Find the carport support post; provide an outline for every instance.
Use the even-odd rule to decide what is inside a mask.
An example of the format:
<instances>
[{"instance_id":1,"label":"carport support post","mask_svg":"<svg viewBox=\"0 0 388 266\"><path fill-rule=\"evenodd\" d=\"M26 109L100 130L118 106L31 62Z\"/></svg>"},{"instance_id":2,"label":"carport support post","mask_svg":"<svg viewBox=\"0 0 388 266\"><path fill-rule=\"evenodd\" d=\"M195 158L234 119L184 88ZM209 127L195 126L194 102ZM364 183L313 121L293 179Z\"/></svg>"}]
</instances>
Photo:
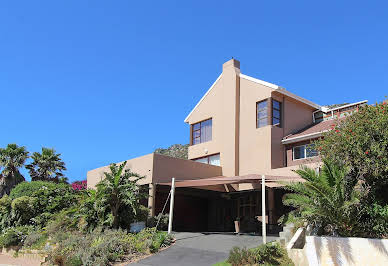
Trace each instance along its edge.
<instances>
[{"instance_id":1,"label":"carport support post","mask_svg":"<svg viewBox=\"0 0 388 266\"><path fill-rule=\"evenodd\" d=\"M172 230L173 213L174 203L175 185L175 178L172 178L171 185L170 203L169 218L168 230L168 234L171 234Z\"/></svg>"},{"instance_id":2,"label":"carport support post","mask_svg":"<svg viewBox=\"0 0 388 266\"><path fill-rule=\"evenodd\" d=\"M266 198L265 193L265 175L262 175L262 232L263 244L266 244L266 211L265 206L266 208L266 201L265 203Z\"/></svg>"}]
</instances>

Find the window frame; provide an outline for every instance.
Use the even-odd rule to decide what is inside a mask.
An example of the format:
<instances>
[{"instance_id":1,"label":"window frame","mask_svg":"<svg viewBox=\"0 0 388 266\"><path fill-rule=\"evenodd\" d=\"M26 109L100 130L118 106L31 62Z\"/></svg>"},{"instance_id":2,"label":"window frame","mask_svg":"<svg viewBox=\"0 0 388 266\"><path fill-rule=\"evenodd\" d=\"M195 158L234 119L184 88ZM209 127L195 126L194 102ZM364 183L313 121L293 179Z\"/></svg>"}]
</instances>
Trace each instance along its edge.
<instances>
[{"instance_id":1,"label":"window frame","mask_svg":"<svg viewBox=\"0 0 388 266\"><path fill-rule=\"evenodd\" d=\"M311 144L306 144L294 146L292 148L292 159L293 161L304 160L312 158L319 156L319 154L317 151L317 155L307 157L307 146L310 145L314 145L314 143L309 143ZM295 154L294 150L295 148L299 148L300 147L304 147L304 156L303 158L295 159Z\"/></svg>"},{"instance_id":2,"label":"window frame","mask_svg":"<svg viewBox=\"0 0 388 266\"><path fill-rule=\"evenodd\" d=\"M215 156L219 155L217 156L219 156L219 161L221 166L221 158L220 153L215 153L213 154L204 156L196 158L190 159L193 161L197 162L197 160L201 159L205 159L205 158L207 159L207 163L205 164L211 165L213 164L210 164L210 157ZM217 166L216 164L215 166Z\"/></svg>"},{"instance_id":3,"label":"window frame","mask_svg":"<svg viewBox=\"0 0 388 266\"><path fill-rule=\"evenodd\" d=\"M268 113L269 107L269 103L268 99L267 99L260 101L256 102L256 128L261 128L269 125L269 111ZM266 104L265 110L266 112L266 116L259 119L259 110L262 110L260 109L259 108L259 104L265 102ZM259 121L264 120L265 118L266 124L262 126L259 126Z\"/></svg>"},{"instance_id":4,"label":"window frame","mask_svg":"<svg viewBox=\"0 0 388 266\"><path fill-rule=\"evenodd\" d=\"M281 102L277 100L272 98L271 114L271 124L274 126L282 127L282 102ZM279 117L277 117L275 118L274 114L274 111L278 111L279 113ZM277 102L279 104L279 108L275 108L275 106L274 102ZM279 122L275 124L274 123L274 118L280 121Z\"/></svg>"},{"instance_id":5,"label":"window frame","mask_svg":"<svg viewBox=\"0 0 388 266\"><path fill-rule=\"evenodd\" d=\"M190 141L191 146L207 142L212 140L212 135L213 137L212 131L213 127L212 118L209 118L195 123L193 124L191 124L191 129L190 136L191 134ZM205 141L201 142L201 137L202 123L209 121L210 119L211 125L211 136L210 140ZM194 143L194 140L199 138L199 142L198 143ZM197 125L199 125L199 128L195 130L194 131L194 127ZM199 133L197 137L193 137L195 136L195 132L197 132Z\"/></svg>"}]
</instances>

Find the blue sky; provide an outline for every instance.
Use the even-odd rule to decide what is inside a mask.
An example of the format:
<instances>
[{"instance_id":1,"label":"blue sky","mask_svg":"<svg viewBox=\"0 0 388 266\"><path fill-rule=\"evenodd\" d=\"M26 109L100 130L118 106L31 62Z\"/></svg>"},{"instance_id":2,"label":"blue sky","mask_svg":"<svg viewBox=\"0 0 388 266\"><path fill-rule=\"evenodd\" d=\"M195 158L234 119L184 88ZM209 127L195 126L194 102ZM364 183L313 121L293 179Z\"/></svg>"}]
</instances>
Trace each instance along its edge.
<instances>
[{"instance_id":1,"label":"blue sky","mask_svg":"<svg viewBox=\"0 0 388 266\"><path fill-rule=\"evenodd\" d=\"M241 61L241 72L280 85L292 92L322 105L367 99L372 103L382 100L388 93L388 33L388 3L384 1L177 1L9 1L0 2L0 71L1 113L0 147L12 142L26 146L30 152L39 151L42 146L55 148L61 154L68 168L66 174L71 181L85 179L87 170L111 163L150 153L156 148L189 141L189 127L182 121L222 71L222 64L233 56Z\"/></svg>"}]
</instances>

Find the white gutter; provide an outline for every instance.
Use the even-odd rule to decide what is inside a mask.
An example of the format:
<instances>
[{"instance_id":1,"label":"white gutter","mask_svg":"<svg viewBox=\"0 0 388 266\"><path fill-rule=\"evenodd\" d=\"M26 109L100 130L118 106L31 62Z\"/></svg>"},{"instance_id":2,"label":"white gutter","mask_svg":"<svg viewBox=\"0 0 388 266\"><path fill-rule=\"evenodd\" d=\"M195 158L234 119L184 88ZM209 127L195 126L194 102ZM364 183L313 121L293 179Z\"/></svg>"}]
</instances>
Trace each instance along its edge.
<instances>
[{"instance_id":1,"label":"white gutter","mask_svg":"<svg viewBox=\"0 0 388 266\"><path fill-rule=\"evenodd\" d=\"M279 87L279 88L275 90L275 91L287 96L291 98L295 99L308 105L316 109L321 110L325 107L323 107L310 101L306 99L296 95L288 91L283 88Z\"/></svg>"},{"instance_id":2,"label":"white gutter","mask_svg":"<svg viewBox=\"0 0 388 266\"><path fill-rule=\"evenodd\" d=\"M294 137L295 138L284 139L281 141L283 145L284 144L288 144L302 141L323 136L323 133L330 131L328 130L324 130L324 131L312 133L300 136Z\"/></svg>"},{"instance_id":3,"label":"white gutter","mask_svg":"<svg viewBox=\"0 0 388 266\"><path fill-rule=\"evenodd\" d=\"M346 108L352 106L360 104L363 104L368 102L368 100L362 100L364 101L355 102L357 103L352 103L345 105L330 109L326 107L324 107L328 109L327 110L326 112L330 111L334 111L340 109Z\"/></svg>"},{"instance_id":4,"label":"white gutter","mask_svg":"<svg viewBox=\"0 0 388 266\"><path fill-rule=\"evenodd\" d=\"M239 75L240 77L253 82L269 87L273 89L277 89L281 87L275 84L271 83L258 79L245 75L240 73Z\"/></svg>"}]
</instances>

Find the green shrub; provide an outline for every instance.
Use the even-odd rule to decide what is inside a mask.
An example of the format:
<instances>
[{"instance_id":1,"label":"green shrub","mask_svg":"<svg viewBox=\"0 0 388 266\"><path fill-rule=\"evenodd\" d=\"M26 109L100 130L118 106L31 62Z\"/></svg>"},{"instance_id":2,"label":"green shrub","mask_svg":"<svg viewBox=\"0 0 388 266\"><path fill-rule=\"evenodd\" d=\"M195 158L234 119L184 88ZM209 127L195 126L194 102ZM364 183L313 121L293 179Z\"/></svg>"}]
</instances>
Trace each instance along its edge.
<instances>
[{"instance_id":1,"label":"green shrub","mask_svg":"<svg viewBox=\"0 0 388 266\"><path fill-rule=\"evenodd\" d=\"M173 237L166 232L162 232L158 231L160 232L156 232L153 238L153 239L152 243L150 247L150 251L153 253L157 252L160 248L164 248L165 247L170 246L173 240Z\"/></svg>"},{"instance_id":2,"label":"green shrub","mask_svg":"<svg viewBox=\"0 0 388 266\"><path fill-rule=\"evenodd\" d=\"M139 206L136 211L136 215L135 213L133 221L138 222L146 222L148 217L150 213L149 208L142 205L139 205Z\"/></svg>"},{"instance_id":3,"label":"green shrub","mask_svg":"<svg viewBox=\"0 0 388 266\"><path fill-rule=\"evenodd\" d=\"M8 195L4 195L0 200L0 230L2 230L10 226L11 224L11 208L12 200Z\"/></svg>"},{"instance_id":4,"label":"green shrub","mask_svg":"<svg viewBox=\"0 0 388 266\"><path fill-rule=\"evenodd\" d=\"M56 249L52 250L49 255L49 259L51 263L63 265L107 265L112 262L121 260L129 255L146 254L152 252L156 252L160 248L171 244L172 238L164 232L157 232L153 229L146 229L136 234L132 234L122 230L111 230L109 229L104 231L99 228L90 233L84 234L75 231L71 232L58 230L53 236L52 240L58 245Z\"/></svg>"},{"instance_id":5,"label":"green shrub","mask_svg":"<svg viewBox=\"0 0 388 266\"><path fill-rule=\"evenodd\" d=\"M33 229L31 226L20 226L16 227L11 227L4 230L0 236L0 245L1 247L5 247L23 245L24 242L27 236Z\"/></svg>"},{"instance_id":6,"label":"green shrub","mask_svg":"<svg viewBox=\"0 0 388 266\"><path fill-rule=\"evenodd\" d=\"M31 219L35 216L36 210L36 206L37 198L28 196L23 196L17 198L13 200L11 206L12 209L11 214L15 225L27 225L32 223Z\"/></svg>"},{"instance_id":7,"label":"green shrub","mask_svg":"<svg viewBox=\"0 0 388 266\"><path fill-rule=\"evenodd\" d=\"M245 248L246 247L241 248L237 247L233 247L229 254L229 256L227 262L234 266L241 265L251 265L256 263L254 262L256 262L254 253L249 249Z\"/></svg>"},{"instance_id":8,"label":"green shrub","mask_svg":"<svg viewBox=\"0 0 388 266\"><path fill-rule=\"evenodd\" d=\"M48 239L48 235L47 232L43 231L34 231L30 233L29 233L25 239L24 242L24 247L27 247L31 249L42 249L45 245L46 244Z\"/></svg>"},{"instance_id":9,"label":"green shrub","mask_svg":"<svg viewBox=\"0 0 388 266\"><path fill-rule=\"evenodd\" d=\"M243 265L293 265L292 261L288 257L286 251L281 247L279 243L275 242L269 242L269 243L258 246L260 247L250 249L244 248L235 247L230 251L229 256L226 262L231 264L232 266Z\"/></svg>"},{"instance_id":10,"label":"green shrub","mask_svg":"<svg viewBox=\"0 0 388 266\"><path fill-rule=\"evenodd\" d=\"M54 214L73 206L77 203L78 193L73 190L70 185L61 183L57 184L52 182L38 181L33 181L31 182L23 182L17 185L10 193L10 199L13 199L12 204L12 216L7 218L11 218L10 224L24 225L31 224L44 227ZM6 200L4 200L4 208L6 208ZM0 204L0 213L1 211L1 202Z\"/></svg>"},{"instance_id":11,"label":"green shrub","mask_svg":"<svg viewBox=\"0 0 388 266\"><path fill-rule=\"evenodd\" d=\"M169 215L168 214L164 214L160 213L156 216L152 216L148 217L147 222L147 227L156 227L158 220L159 222L157 229L162 230L167 230L168 224Z\"/></svg>"}]
</instances>

